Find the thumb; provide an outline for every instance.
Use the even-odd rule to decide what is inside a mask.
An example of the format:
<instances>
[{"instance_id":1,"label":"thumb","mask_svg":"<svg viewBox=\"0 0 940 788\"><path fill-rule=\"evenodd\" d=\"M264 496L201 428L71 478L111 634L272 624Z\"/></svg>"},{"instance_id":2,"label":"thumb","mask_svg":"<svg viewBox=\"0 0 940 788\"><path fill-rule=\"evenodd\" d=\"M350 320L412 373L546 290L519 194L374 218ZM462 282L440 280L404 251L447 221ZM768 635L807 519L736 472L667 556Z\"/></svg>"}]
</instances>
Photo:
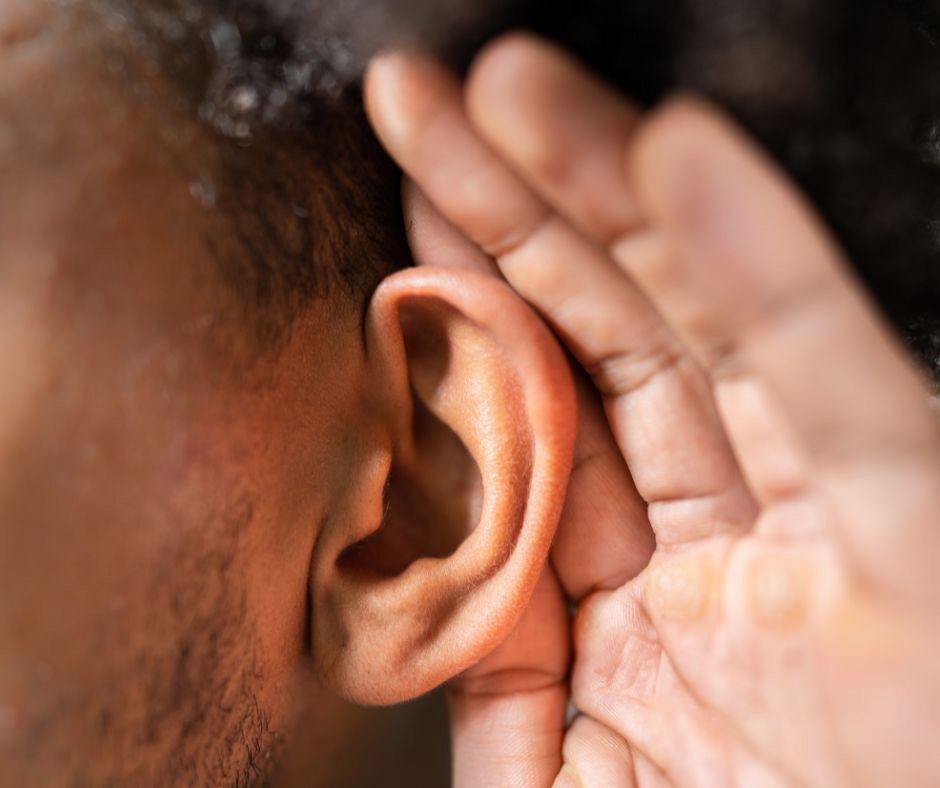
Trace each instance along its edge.
<instances>
[{"instance_id":1,"label":"thumb","mask_svg":"<svg viewBox=\"0 0 940 788\"><path fill-rule=\"evenodd\" d=\"M551 570L546 568L539 580L528 608L514 631L497 650L449 684L446 689L450 712L455 788L476 788L480 786L514 786L537 788L551 786L561 768L566 705L568 696L566 677L570 653L567 608L559 584Z\"/></svg>"}]
</instances>

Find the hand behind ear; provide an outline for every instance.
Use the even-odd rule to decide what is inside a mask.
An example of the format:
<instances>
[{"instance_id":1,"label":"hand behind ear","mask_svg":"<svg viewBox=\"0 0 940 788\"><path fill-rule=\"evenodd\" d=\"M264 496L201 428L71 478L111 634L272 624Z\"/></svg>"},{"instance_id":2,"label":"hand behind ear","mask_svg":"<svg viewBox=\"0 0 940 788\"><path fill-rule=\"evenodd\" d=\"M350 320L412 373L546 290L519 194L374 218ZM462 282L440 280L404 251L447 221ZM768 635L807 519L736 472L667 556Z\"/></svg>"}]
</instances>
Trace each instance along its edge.
<instances>
[{"instance_id":1,"label":"hand behind ear","mask_svg":"<svg viewBox=\"0 0 940 788\"><path fill-rule=\"evenodd\" d=\"M373 63L366 85L371 120L391 153L450 220L491 255L512 285L538 308L591 375L656 535L657 549L647 570L615 591L595 594L581 604L575 635L574 700L587 715L568 731L561 784L821 784L930 784L940 767L933 736L940 727L940 674L934 656L940 643L940 596L935 578L940 565L940 430L923 383L852 282L833 244L789 184L728 122L702 103L681 99L642 121L637 112L552 48L528 38L509 38L483 54L471 73L467 94L439 65L415 56L393 55ZM585 538L559 545L556 567L565 568L608 548L604 541ZM525 785L551 782L537 766Z\"/></svg>"}]
</instances>

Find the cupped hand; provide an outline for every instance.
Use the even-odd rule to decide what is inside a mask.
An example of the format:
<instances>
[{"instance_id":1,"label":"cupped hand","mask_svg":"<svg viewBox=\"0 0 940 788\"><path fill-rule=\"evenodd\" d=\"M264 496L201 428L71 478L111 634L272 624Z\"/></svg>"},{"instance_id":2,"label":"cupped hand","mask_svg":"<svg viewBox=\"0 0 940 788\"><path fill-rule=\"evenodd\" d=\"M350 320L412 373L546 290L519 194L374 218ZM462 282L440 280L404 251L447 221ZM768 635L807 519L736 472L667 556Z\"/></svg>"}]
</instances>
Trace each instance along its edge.
<instances>
[{"instance_id":1,"label":"cupped hand","mask_svg":"<svg viewBox=\"0 0 940 788\"><path fill-rule=\"evenodd\" d=\"M465 89L441 65L416 55L390 54L373 63L366 86L370 116L385 145L436 208L484 253L557 332L600 393L609 428L629 475L614 463L605 438L580 453L578 468L590 478L595 464L607 467L575 497L561 526L546 584L579 602L571 693L582 715L566 733L563 756L526 763L523 749L477 782L469 765L457 779L468 785L725 785L928 785L940 774L940 663L933 657L940 643L940 428L922 379L855 283L831 238L786 178L719 112L697 99L679 97L645 116L546 43L517 35L493 44L478 58ZM643 526L655 533L655 553L637 576ZM488 722L469 724L466 740L484 741ZM487 746L467 749L466 764L484 764ZM520 697L506 684L495 693L504 703ZM548 708L541 700L522 716Z\"/></svg>"}]
</instances>

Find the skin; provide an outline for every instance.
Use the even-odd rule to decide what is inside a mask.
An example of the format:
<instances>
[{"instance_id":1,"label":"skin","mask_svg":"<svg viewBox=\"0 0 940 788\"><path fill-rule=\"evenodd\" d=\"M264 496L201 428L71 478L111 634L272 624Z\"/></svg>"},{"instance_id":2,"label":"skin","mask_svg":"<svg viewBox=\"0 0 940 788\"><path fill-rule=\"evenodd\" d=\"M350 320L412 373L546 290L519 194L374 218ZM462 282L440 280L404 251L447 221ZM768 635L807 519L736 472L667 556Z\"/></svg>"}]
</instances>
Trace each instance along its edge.
<instances>
[{"instance_id":1,"label":"skin","mask_svg":"<svg viewBox=\"0 0 940 788\"><path fill-rule=\"evenodd\" d=\"M523 633L474 670L469 698L464 681L452 688L457 785L929 785L937 773L940 605L935 579L940 561L940 426L922 377L853 280L832 239L784 175L719 111L691 97L677 97L647 115L544 42L517 36L493 43L478 57L464 86L432 60L409 54L388 54L374 61L367 79L367 105L384 145L414 181L415 198L450 221L451 243L476 246L475 264L505 278L551 324L593 383L603 409L582 408L582 435L595 435L603 418L615 443L597 439L573 481L581 490L563 518L546 587L560 588L579 605L572 633L571 697L582 714L564 734L558 704L565 690L566 620L543 605L534 616L563 646L540 657L543 680L536 688L516 678L512 667L537 668ZM580 499L608 495L614 451L624 461L630 477L617 487L630 503L579 515ZM637 571L638 536L646 528L656 536L647 568Z\"/></svg>"},{"instance_id":2,"label":"skin","mask_svg":"<svg viewBox=\"0 0 940 788\"><path fill-rule=\"evenodd\" d=\"M227 286L204 238L218 228L181 162L213 156L193 127L173 117L158 74L144 83L151 101L131 102L105 77L93 42L50 24L47 5L23 1L0 10L0 301L0 571L8 582L0 603L0 784L242 784L263 779L299 719L322 752L360 740L332 691L366 703L405 701L450 678L458 784L523 784L788 779L794 762L803 781L918 780L933 770L928 747L905 732L931 729L937 681L926 655L936 643L934 599L936 432L921 383L841 272L837 254L787 185L709 110L694 105L655 115L636 136L637 115L556 54L536 46L505 62L492 49L471 78L467 118L457 84L432 63L386 59L393 81L370 106L384 140L446 216L477 243L471 247L413 194L408 215L415 255L427 268L391 277L370 300L312 302L276 349L259 347L241 298ZM811 332L835 337L831 348L775 327L785 311L749 330L763 305L782 303L809 269L827 272ZM574 388L559 348L531 311L494 274L498 269L534 303L588 372L576 374L582 421L575 445ZM743 206L695 170L718 152L751 199ZM574 643L573 694L584 715L565 731L566 669ZM760 244L722 224L745 209ZM527 232L547 215L555 236L540 247ZM712 378L740 356L754 376ZM574 634L568 631L565 597L583 600ZM668 338L659 309L685 344L657 344ZM341 781L320 758L316 766L326 785ZM442 124L422 125L429 96ZM754 702L760 687L796 689ZM808 745L773 728L810 732ZM610 180L628 150L629 175ZM560 518L551 565L543 566Z\"/></svg>"},{"instance_id":3,"label":"skin","mask_svg":"<svg viewBox=\"0 0 940 788\"><path fill-rule=\"evenodd\" d=\"M196 206L185 174L149 132L155 118L127 103L106 84L77 36L69 40L49 31L37 5L4 3L0 18L4 39L0 85L5 146L0 156L0 238L0 342L4 357L0 401L0 566L6 589L0 606L0 781L6 784L116 783L163 784L186 771L205 784L245 781L278 754L299 693L333 719L337 737L350 733L337 700L320 688L304 660L309 565L316 524L340 503L343 461L355 464L355 453L337 427L356 404L364 368L357 310L351 303L333 313L311 309L276 357L258 357L235 297L224 285L203 240L212 219ZM321 484L301 484L314 473Z\"/></svg>"},{"instance_id":4,"label":"skin","mask_svg":"<svg viewBox=\"0 0 940 788\"><path fill-rule=\"evenodd\" d=\"M207 131L181 112L168 83L145 63L127 62L136 79L115 79L100 39L57 6L27 1L0 4L0 380L0 570L7 584L0 602L0 785L243 785L267 782L284 756L284 778L345 785L340 752L370 753L368 720L340 700L392 704L425 694L491 652L513 630L538 585L564 502L576 425L574 391L562 351L543 323L505 283L475 272L430 266L389 276L371 295L342 288L304 304L277 342L258 340L259 306L234 289L217 254L231 231L225 217L194 184L218 154ZM323 205L323 185L311 171L306 205ZM296 752L308 746L315 772Z\"/></svg>"}]
</instances>

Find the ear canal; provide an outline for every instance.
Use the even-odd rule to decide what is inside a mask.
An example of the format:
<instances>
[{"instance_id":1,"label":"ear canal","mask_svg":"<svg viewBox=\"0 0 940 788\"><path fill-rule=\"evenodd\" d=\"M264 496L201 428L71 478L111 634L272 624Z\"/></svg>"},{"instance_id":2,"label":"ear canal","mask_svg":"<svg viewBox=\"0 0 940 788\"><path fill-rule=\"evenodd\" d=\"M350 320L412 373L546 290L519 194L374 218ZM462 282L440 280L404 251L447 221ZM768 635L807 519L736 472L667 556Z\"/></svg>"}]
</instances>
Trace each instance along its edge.
<instances>
[{"instance_id":1,"label":"ear canal","mask_svg":"<svg viewBox=\"0 0 940 788\"><path fill-rule=\"evenodd\" d=\"M567 362L549 331L508 286L492 277L465 270L424 268L402 271L385 281L374 296L367 321L367 349L384 403L380 409L388 429L386 477L371 480L378 505L361 509L369 523L349 523L346 539L320 560L314 571L313 648L319 670L340 692L362 703L393 703L424 693L479 660L503 640L521 615L544 563L563 504L576 427L576 406Z\"/></svg>"}]
</instances>

